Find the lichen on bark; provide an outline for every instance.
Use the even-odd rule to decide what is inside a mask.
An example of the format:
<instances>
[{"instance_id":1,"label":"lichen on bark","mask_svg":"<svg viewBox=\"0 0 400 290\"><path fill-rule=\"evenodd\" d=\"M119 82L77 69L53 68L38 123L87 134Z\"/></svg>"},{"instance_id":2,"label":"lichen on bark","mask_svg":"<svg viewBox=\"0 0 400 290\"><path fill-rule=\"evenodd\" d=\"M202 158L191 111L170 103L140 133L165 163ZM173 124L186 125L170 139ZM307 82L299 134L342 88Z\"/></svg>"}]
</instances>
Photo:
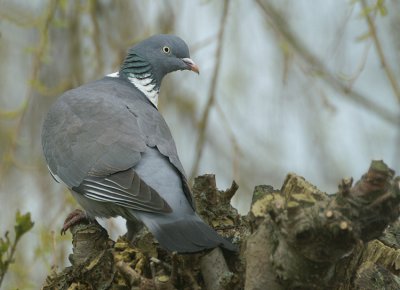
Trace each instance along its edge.
<instances>
[{"instance_id":1,"label":"lichen on bark","mask_svg":"<svg viewBox=\"0 0 400 290\"><path fill-rule=\"evenodd\" d=\"M232 253L217 249L190 255L180 255L164 251L148 232L144 230L137 238L134 246L122 237L115 242L110 240L105 230L96 223L80 224L73 227L73 252L70 259L72 265L59 272L53 271L47 278L43 289L204 289L212 290L237 289L253 290L260 289L400 289L400 225L398 221L400 198L400 179L383 161L373 161L368 171L353 187L353 178L343 179L339 184L337 193L328 195L296 174L288 174L280 191L267 185L256 186L253 195L252 207L248 215L242 217L229 203L237 188L236 182L224 192L217 189L214 175L204 175L195 179L193 189L199 215L222 235L239 246L239 253Z\"/></svg>"}]
</instances>

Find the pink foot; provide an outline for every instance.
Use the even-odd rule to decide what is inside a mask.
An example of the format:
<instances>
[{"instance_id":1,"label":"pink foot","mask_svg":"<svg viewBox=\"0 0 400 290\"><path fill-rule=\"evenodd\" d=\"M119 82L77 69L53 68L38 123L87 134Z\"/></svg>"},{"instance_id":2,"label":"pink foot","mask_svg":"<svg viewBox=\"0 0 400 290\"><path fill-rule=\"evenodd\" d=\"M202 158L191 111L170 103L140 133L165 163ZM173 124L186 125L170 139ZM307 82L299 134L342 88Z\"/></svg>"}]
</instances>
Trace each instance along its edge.
<instances>
[{"instance_id":1,"label":"pink foot","mask_svg":"<svg viewBox=\"0 0 400 290\"><path fill-rule=\"evenodd\" d=\"M87 216L85 212L79 209L76 209L68 215L64 222L63 226L61 230L61 235L65 234L68 229L74 225L78 224L82 222L89 222L90 220Z\"/></svg>"}]
</instances>

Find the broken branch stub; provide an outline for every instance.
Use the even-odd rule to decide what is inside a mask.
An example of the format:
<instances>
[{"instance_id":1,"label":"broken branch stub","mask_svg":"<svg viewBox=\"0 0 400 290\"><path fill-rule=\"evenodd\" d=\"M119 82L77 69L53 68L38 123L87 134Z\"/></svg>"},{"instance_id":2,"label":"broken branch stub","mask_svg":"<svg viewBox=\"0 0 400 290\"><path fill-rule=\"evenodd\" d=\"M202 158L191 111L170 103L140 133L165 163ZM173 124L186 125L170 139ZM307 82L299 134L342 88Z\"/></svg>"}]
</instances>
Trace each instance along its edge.
<instances>
[{"instance_id":1,"label":"broken branch stub","mask_svg":"<svg viewBox=\"0 0 400 290\"><path fill-rule=\"evenodd\" d=\"M256 187L251 213L251 217L254 232L249 238L247 243L246 256L248 260L246 267L246 290L259 289L282 289L336 289L343 284L352 285L354 274L345 273L336 267L346 265L348 269L357 269L358 259L365 248L362 243L380 236L389 223L395 220L399 215L400 192L399 187L399 177L394 178L394 171L381 161L373 161L367 173L352 188L352 179L344 179L339 186L339 192L333 196L322 192L303 178L294 174L288 175L280 191L265 187ZM249 260L256 255L260 256L263 251L264 264L260 265ZM254 274L261 276L260 269L264 269L263 279L254 280ZM272 278L278 284L271 286ZM347 277L347 282L342 277ZM339 272L341 276L336 276Z\"/></svg>"}]
</instances>

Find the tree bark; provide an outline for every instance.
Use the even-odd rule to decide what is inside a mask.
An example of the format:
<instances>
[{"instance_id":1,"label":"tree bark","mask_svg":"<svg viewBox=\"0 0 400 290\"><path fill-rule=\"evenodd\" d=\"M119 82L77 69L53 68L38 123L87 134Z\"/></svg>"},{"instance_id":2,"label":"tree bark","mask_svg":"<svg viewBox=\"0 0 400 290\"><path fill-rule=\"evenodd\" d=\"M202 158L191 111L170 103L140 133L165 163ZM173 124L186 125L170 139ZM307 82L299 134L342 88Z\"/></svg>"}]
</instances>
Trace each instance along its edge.
<instances>
[{"instance_id":1,"label":"tree bark","mask_svg":"<svg viewBox=\"0 0 400 290\"><path fill-rule=\"evenodd\" d=\"M400 223L398 222L400 197L400 177L394 177L394 172L381 161L373 161L367 173L353 186L353 179L342 179L338 192L332 195L327 195L298 175L289 174L280 190L276 190L269 186L257 186L254 191L251 212L246 216L240 216L230 204L230 199L237 190L236 182L226 191L218 191L214 175L204 175L195 179L193 190L199 214L222 235L231 240L241 248L237 254L216 249L192 255L179 255L162 250L147 231L141 234L135 247L121 237L115 243L109 239L105 230L96 223L80 224L70 228L73 235L73 252L70 257L71 266L58 273L50 273L42 289L204 289L213 290L236 289L254 290L259 289L400 289L399 271L400 267Z\"/></svg>"}]
</instances>

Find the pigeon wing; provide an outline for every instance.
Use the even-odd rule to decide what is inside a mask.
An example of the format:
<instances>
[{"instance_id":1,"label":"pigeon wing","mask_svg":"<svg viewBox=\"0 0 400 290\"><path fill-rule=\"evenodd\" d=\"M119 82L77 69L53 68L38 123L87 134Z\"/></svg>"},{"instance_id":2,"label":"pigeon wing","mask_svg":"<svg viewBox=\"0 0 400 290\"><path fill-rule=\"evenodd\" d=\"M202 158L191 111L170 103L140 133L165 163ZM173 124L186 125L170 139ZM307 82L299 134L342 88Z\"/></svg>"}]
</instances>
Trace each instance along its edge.
<instances>
[{"instance_id":1,"label":"pigeon wing","mask_svg":"<svg viewBox=\"0 0 400 290\"><path fill-rule=\"evenodd\" d=\"M50 110L44 124L42 134L42 143L45 157L52 175L62 180L68 187L90 199L118 204L125 207L148 212L171 212L170 207L156 191L140 179L133 167L140 161L141 155L147 148L146 139L138 124L138 118L129 109L127 104L120 97L119 85L112 82L97 81L67 92L56 102ZM127 91L133 100L135 91ZM142 102L140 97L137 102Z\"/></svg>"}]
</instances>

